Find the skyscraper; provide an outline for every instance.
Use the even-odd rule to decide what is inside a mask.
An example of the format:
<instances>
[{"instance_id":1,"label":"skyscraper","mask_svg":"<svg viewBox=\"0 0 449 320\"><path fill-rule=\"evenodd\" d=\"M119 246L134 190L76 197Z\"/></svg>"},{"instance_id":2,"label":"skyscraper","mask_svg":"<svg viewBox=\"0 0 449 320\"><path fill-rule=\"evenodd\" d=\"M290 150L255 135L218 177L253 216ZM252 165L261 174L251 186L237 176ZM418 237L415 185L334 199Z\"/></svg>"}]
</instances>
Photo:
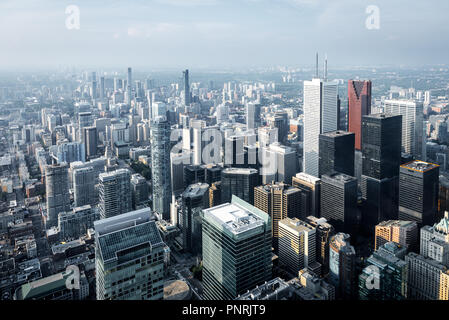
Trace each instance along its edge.
<instances>
[{"instance_id":1,"label":"skyscraper","mask_svg":"<svg viewBox=\"0 0 449 320\"><path fill-rule=\"evenodd\" d=\"M305 218L305 223L306 222L315 228L316 232L316 255L315 253L316 260L321 266L321 275L326 276L329 271L329 244L332 236L334 235L335 231L333 226L327 222L326 218L318 218L314 216L309 216Z\"/></svg>"},{"instance_id":2,"label":"skyscraper","mask_svg":"<svg viewBox=\"0 0 449 320\"><path fill-rule=\"evenodd\" d=\"M321 184L321 180L317 177L307 174L303 172L299 172L296 176L292 178L292 186L297 188L301 190L303 195L301 214L299 215L302 217L311 215L316 217L320 217L320 204Z\"/></svg>"},{"instance_id":3,"label":"skyscraper","mask_svg":"<svg viewBox=\"0 0 449 320\"><path fill-rule=\"evenodd\" d=\"M366 265L359 277L359 298L362 300L405 300L407 297L407 264L404 260L406 248L394 242L388 242L383 245L366 260ZM370 282L371 278L375 281Z\"/></svg>"},{"instance_id":4,"label":"skyscraper","mask_svg":"<svg viewBox=\"0 0 449 320\"><path fill-rule=\"evenodd\" d=\"M97 155L97 146L98 142L97 135L97 128L95 127L84 127L83 130L84 141L85 149L86 156L89 158Z\"/></svg>"},{"instance_id":5,"label":"skyscraper","mask_svg":"<svg viewBox=\"0 0 449 320\"><path fill-rule=\"evenodd\" d=\"M279 222L279 250L278 255L280 264L285 266L293 275L297 275L299 271L304 268L311 267L316 261L316 229L307 223L296 218L285 218Z\"/></svg>"},{"instance_id":6,"label":"skyscraper","mask_svg":"<svg viewBox=\"0 0 449 320\"><path fill-rule=\"evenodd\" d=\"M361 150L362 129L362 116L371 114L371 81L348 80L348 131L355 134L355 150Z\"/></svg>"},{"instance_id":7,"label":"skyscraper","mask_svg":"<svg viewBox=\"0 0 449 320\"><path fill-rule=\"evenodd\" d=\"M183 249L195 255L200 255L202 252L202 229L201 227L202 223L201 210L209 207L209 185L205 183L196 183L188 186L182 195L182 210L179 223L182 230L183 245Z\"/></svg>"},{"instance_id":8,"label":"skyscraper","mask_svg":"<svg viewBox=\"0 0 449 320\"><path fill-rule=\"evenodd\" d=\"M131 180L132 196L133 209L137 209L137 207L146 203L149 199L149 189L148 184L145 178L141 175L136 173L131 176Z\"/></svg>"},{"instance_id":9,"label":"skyscraper","mask_svg":"<svg viewBox=\"0 0 449 320\"><path fill-rule=\"evenodd\" d=\"M354 176L354 144L355 134L350 132L340 131L333 131L325 133L319 135L319 176L325 174L329 174L335 171L346 174L350 176Z\"/></svg>"},{"instance_id":10,"label":"skyscraper","mask_svg":"<svg viewBox=\"0 0 449 320\"><path fill-rule=\"evenodd\" d=\"M328 175L323 175L321 178L321 217L325 218L329 223L333 225L338 232L344 231L349 232L353 226L357 223L357 179L351 176L346 175L342 173L337 173L335 172Z\"/></svg>"},{"instance_id":11,"label":"skyscraper","mask_svg":"<svg viewBox=\"0 0 449 320\"><path fill-rule=\"evenodd\" d=\"M165 245L162 240L149 208L138 210L94 222L95 234L95 252L96 294L97 300L163 300L164 266L164 249Z\"/></svg>"},{"instance_id":12,"label":"skyscraper","mask_svg":"<svg viewBox=\"0 0 449 320\"><path fill-rule=\"evenodd\" d=\"M132 69L129 67L127 71L127 99L126 103L129 105L131 105L132 95Z\"/></svg>"},{"instance_id":13,"label":"skyscraper","mask_svg":"<svg viewBox=\"0 0 449 320\"><path fill-rule=\"evenodd\" d=\"M402 121L400 115L396 116L385 114L375 114L362 117L362 169L361 184L362 196L366 201L363 219L366 226L372 227L384 220L393 220L397 219L399 167L401 162L401 131Z\"/></svg>"},{"instance_id":14,"label":"skyscraper","mask_svg":"<svg viewBox=\"0 0 449 320\"><path fill-rule=\"evenodd\" d=\"M431 225L436 222L438 211L439 177L439 166L437 165L421 161L414 161L400 166L399 187L399 219L416 221L421 225Z\"/></svg>"},{"instance_id":15,"label":"skyscraper","mask_svg":"<svg viewBox=\"0 0 449 320\"><path fill-rule=\"evenodd\" d=\"M189 71L187 68L184 72L183 70L184 84L184 103L186 106L190 105L191 101L191 97L189 79Z\"/></svg>"},{"instance_id":16,"label":"skyscraper","mask_svg":"<svg viewBox=\"0 0 449 320\"><path fill-rule=\"evenodd\" d=\"M102 173L99 176L99 196L100 218L103 219L126 213L132 210L132 195L130 179L131 179L131 172L127 169L119 169L115 171Z\"/></svg>"},{"instance_id":17,"label":"skyscraper","mask_svg":"<svg viewBox=\"0 0 449 320\"><path fill-rule=\"evenodd\" d=\"M170 171L170 151L171 147L170 140L170 125L165 116L160 116L153 120L151 126L151 140L152 176L153 210L158 216L166 220L170 219L171 182Z\"/></svg>"},{"instance_id":18,"label":"skyscraper","mask_svg":"<svg viewBox=\"0 0 449 320\"><path fill-rule=\"evenodd\" d=\"M400 245L409 249L413 250L417 248L418 236L418 227L416 221L388 220L381 222L375 226L375 245L374 249L376 250L383 245L388 242L394 242Z\"/></svg>"},{"instance_id":19,"label":"skyscraper","mask_svg":"<svg viewBox=\"0 0 449 320\"><path fill-rule=\"evenodd\" d=\"M74 207L80 207L86 205L94 205L96 202L98 197L95 188L95 182L97 175L93 167L83 167L81 168L77 168L72 171L73 184L74 194Z\"/></svg>"},{"instance_id":20,"label":"skyscraper","mask_svg":"<svg viewBox=\"0 0 449 320\"><path fill-rule=\"evenodd\" d=\"M61 212L65 212L70 210L70 196L69 191L68 170L68 166L65 162L60 164L48 165L45 170L46 194L46 205L47 209L46 224L46 228L52 227L57 225L58 215Z\"/></svg>"},{"instance_id":21,"label":"skyscraper","mask_svg":"<svg viewBox=\"0 0 449 320\"><path fill-rule=\"evenodd\" d=\"M301 194L301 190L282 183L274 183L256 187L254 190L254 206L268 214L271 218L272 224L271 228L273 233L272 238L272 243L276 253L278 252L279 230L279 221L288 217L291 218L300 218Z\"/></svg>"},{"instance_id":22,"label":"skyscraper","mask_svg":"<svg viewBox=\"0 0 449 320\"><path fill-rule=\"evenodd\" d=\"M298 158L297 157L297 152L293 148L282 145L278 143L274 143L261 149L262 155L262 166L261 171L262 179L262 183L281 182L292 184L292 178L298 170L297 169Z\"/></svg>"},{"instance_id":23,"label":"skyscraper","mask_svg":"<svg viewBox=\"0 0 449 320\"><path fill-rule=\"evenodd\" d=\"M260 113L261 105L255 102L248 102L246 108L246 119L247 129L255 129L259 127L261 123L260 117Z\"/></svg>"},{"instance_id":24,"label":"skyscraper","mask_svg":"<svg viewBox=\"0 0 449 320\"><path fill-rule=\"evenodd\" d=\"M303 148L304 152L303 161L303 171L318 178L319 174L319 135L326 132L338 130L337 120L337 88L338 86L336 82L330 82L320 79L314 79L311 81L304 81L304 141Z\"/></svg>"},{"instance_id":25,"label":"skyscraper","mask_svg":"<svg viewBox=\"0 0 449 320\"><path fill-rule=\"evenodd\" d=\"M350 235L343 233L339 233L331 238L329 250L329 259L330 263L329 268L330 269L329 276L330 283L336 287L337 298L345 299L353 299L357 294L357 276L355 268L356 268L356 256L354 247L350 245Z\"/></svg>"},{"instance_id":26,"label":"skyscraper","mask_svg":"<svg viewBox=\"0 0 449 320\"><path fill-rule=\"evenodd\" d=\"M270 218L267 214L233 195L232 203L226 203L222 205L203 210L202 242L203 262L203 300L217 300L234 299L239 295L271 279L272 274L271 247L271 223Z\"/></svg>"},{"instance_id":27,"label":"skyscraper","mask_svg":"<svg viewBox=\"0 0 449 320\"><path fill-rule=\"evenodd\" d=\"M425 152L426 143L423 131L423 106L422 102L411 100L386 100L384 103L384 112L394 115L402 115L402 152L410 154L417 160L426 161L426 150Z\"/></svg>"},{"instance_id":28,"label":"skyscraper","mask_svg":"<svg viewBox=\"0 0 449 320\"><path fill-rule=\"evenodd\" d=\"M255 203L254 202L254 188L260 184L260 179L258 171L255 169L233 168L227 168L222 171L221 198L222 203L230 202L233 194L241 199L251 204Z\"/></svg>"}]
</instances>

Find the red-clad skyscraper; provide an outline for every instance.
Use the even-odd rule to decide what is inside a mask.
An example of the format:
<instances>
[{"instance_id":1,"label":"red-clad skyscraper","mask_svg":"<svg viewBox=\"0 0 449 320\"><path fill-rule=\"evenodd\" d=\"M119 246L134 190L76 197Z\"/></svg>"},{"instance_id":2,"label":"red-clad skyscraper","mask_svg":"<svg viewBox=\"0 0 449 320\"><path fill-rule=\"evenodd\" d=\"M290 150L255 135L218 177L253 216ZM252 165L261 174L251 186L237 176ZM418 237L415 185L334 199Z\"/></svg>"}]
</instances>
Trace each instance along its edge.
<instances>
[{"instance_id":1,"label":"red-clad skyscraper","mask_svg":"<svg viewBox=\"0 0 449 320\"><path fill-rule=\"evenodd\" d=\"M355 133L355 150L361 150L361 130L362 116L371 114L371 81L348 80L348 131Z\"/></svg>"}]
</instances>

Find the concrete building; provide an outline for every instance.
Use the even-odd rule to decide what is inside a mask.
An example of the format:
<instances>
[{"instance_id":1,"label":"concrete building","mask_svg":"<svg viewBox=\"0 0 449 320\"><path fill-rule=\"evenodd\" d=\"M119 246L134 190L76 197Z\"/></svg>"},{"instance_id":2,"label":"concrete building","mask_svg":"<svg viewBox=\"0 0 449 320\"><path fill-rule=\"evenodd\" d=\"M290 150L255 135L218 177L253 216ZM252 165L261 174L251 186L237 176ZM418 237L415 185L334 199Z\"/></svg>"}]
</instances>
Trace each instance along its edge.
<instances>
[{"instance_id":1,"label":"concrete building","mask_svg":"<svg viewBox=\"0 0 449 320\"><path fill-rule=\"evenodd\" d=\"M68 166L65 162L61 164L51 165L47 166L45 170L46 192L46 200L47 214L46 227L49 228L57 225L58 215L61 212L65 212L70 210L70 196L69 191L68 170Z\"/></svg>"},{"instance_id":2,"label":"concrete building","mask_svg":"<svg viewBox=\"0 0 449 320\"><path fill-rule=\"evenodd\" d=\"M99 198L100 218L103 219L111 217L132 211L132 195L130 179L131 179L131 172L127 169L119 169L114 171L100 174L99 177L100 182L99 185Z\"/></svg>"},{"instance_id":3,"label":"concrete building","mask_svg":"<svg viewBox=\"0 0 449 320\"><path fill-rule=\"evenodd\" d=\"M382 246L388 242L394 242L402 246L406 247L410 250L416 250L418 243L418 227L416 221L388 220L382 222L375 226L375 250Z\"/></svg>"}]
</instances>

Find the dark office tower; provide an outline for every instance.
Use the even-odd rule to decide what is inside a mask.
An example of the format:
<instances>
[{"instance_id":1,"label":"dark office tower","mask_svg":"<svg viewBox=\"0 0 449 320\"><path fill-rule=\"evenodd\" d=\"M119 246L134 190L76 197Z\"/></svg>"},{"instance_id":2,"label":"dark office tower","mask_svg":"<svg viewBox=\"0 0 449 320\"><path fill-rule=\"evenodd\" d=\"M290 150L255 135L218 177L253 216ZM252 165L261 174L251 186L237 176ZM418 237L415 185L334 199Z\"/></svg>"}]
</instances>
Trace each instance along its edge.
<instances>
[{"instance_id":1,"label":"dark office tower","mask_svg":"<svg viewBox=\"0 0 449 320\"><path fill-rule=\"evenodd\" d=\"M233 195L231 203L226 203L218 206L203 210L202 241L203 271L203 300L231 300L242 294L271 279L272 275L271 240L271 225L270 216Z\"/></svg>"},{"instance_id":2,"label":"dark office tower","mask_svg":"<svg viewBox=\"0 0 449 320\"><path fill-rule=\"evenodd\" d=\"M183 70L184 84L184 101L186 106L191 104L191 97L189 79L189 71L188 69L184 71Z\"/></svg>"},{"instance_id":3,"label":"dark office tower","mask_svg":"<svg viewBox=\"0 0 449 320\"><path fill-rule=\"evenodd\" d=\"M354 144L355 134L350 132L336 130L338 131L334 131L325 133L319 135L319 175L328 174L337 171L354 177Z\"/></svg>"},{"instance_id":4,"label":"dark office tower","mask_svg":"<svg viewBox=\"0 0 449 320\"><path fill-rule=\"evenodd\" d=\"M279 221L288 218L300 218L301 198L301 190L282 183L272 183L254 188L254 206L268 214L271 218L272 224L272 244L276 253L278 252L279 232Z\"/></svg>"},{"instance_id":5,"label":"dark office tower","mask_svg":"<svg viewBox=\"0 0 449 320\"><path fill-rule=\"evenodd\" d=\"M268 125L273 128L277 128L278 130L278 140L280 143L284 143L287 141L289 129L289 124L288 115L286 112L280 111L274 114L274 115L267 117Z\"/></svg>"},{"instance_id":6,"label":"dark office tower","mask_svg":"<svg viewBox=\"0 0 449 320\"><path fill-rule=\"evenodd\" d=\"M352 226L357 222L357 179L348 175L340 173L333 173L328 175L323 175L321 179L321 216L329 221L335 228L337 232L350 231Z\"/></svg>"},{"instance_id":7,"label":"dark office tower","mask_svg":"<svg viewBox=\"0 0 449 320\"><path fill-rule=\"evenodd\" d=\"M84 127L83 130L84 141L85 147L86 157L91 158L97 155L97 143L98 145L97 136L97 128L95 127Z\"/></svg>"},{"instance_id":8,"label":"dark office tower","mask_svg":"<svg viewBox=\"0 0 449 320\"><path fill-rule=\"evenodd\" d=\"M99 198L100 218L103 219L111 217L132 211L132 195L130 178L131 180L131 172L127 169L120 169L111 172L101 173L99 176Z\"/></svg>"},{"instance_id":9,"label":"dark office tower","mask_svg":"<svg viewBox=\"0 0 449 320\"><path fill-rule=\"evenodd\" d=\"M373 231L375 225L384 220L397 220L399 167L401 162L401 146L402 124L402 115L394 116L386 114L376 114L362 117L362 168L361 183L362 197L366 200L362 219L364 220L363 224Z\"/></svg>"},{"instance_id":10,"label":"dark office tower","mask_svg":"<svg viewBox=\"0 0 449 320\"><path fill-rule=\"evenodd\" d=\"M145 204L148 201L149 197L149 189L148 184L145 178L141 175L136 173L131 176L131 180L132 196L133 209L136 210L138 206Z\"/></svg>"},{"instance_id":11,"label":"dark office tower","mask_svg":"<svg viewBox=\"0 0 449 320\"><path fill-rule=\"evenodd\" d=\"M414 161L407 164L401 165L400 169L399 184L399 219L402 220L416 221L419 225L433 225L436 221L438 213L439 172L439 166L437 165L421 161Z\"/></svg>"},{"instance_id":12,"label":"dark office tower","mask_svg":"<svg viewBox=\"0 0 449 320\"><path fill-rule=\"evenodd\" d=\"M354 247L350 245L350 235L343 233L339 233L332 237L329 246L329 280L336 290L337 298L347 300L353 299L358 296L357 289L356 257L356 255Z\"/></svg>"},{"instance_id":13,"label":"dark office tower","mask_svg":"<svg viewBox=\"0 0 449 320\"><path fill-rule=\"evenodd\" d=\"M355 133L355 150L362 150L362 116L371 114L371 81L348 80L348 131Z\"/></svg>"},{"instance_id":14,"label":"dark office tower","mask_svg":"<svg viewBox=\"0 0 449 320\"><path fill-rule=\"evenodd\" d=\"M217 165L207 165L206 168L206 183L209 183L207 184L212 185L213 183L221 181L221 173L223 169L223 168Z\"/></svg>"},{"instance_id":15,"label":"dark office tower","mask_svg":"<svg viewBox=\"0 0 449 320\"><path fill-rule=\"evenodd\" d=\"M227 168L222 171L221 195L221 199L222 203L226 203L231 201L232 195L235 195L241 199L251 204L254 204L254 188L260 184L260 177L258 171L255 169L233 168Z\"/></svg>"},{"instance_id":16,"label":"dark office tower","mask_svg":"<svg viewBox=\"0 0 449 320\"><path fill-rule=\"evenodd\" d=\"M209 199L208 197L209 185L205 183L196 183L188 186L182 195L182 212L180 215L179 225L181 226L183 243L183 249L195 255L201 255L202 251L202 223L201 210L209 207Z\"/></svg>"},{"instance_id":17,"label":"dark office tower","mask_svg":"<svg viewBox=\"0 0 449 320\"><path fill-rule=\"evenodd\" d=\"M337 95L337 130L345 130L346 128L342 125L341 112L341 100L338 94Z\"/></svg>"},{"instance_id":18,"label":"dark office tower","mask_svg":"<svg viewBox=\"0 0 449 320\"><path fill-rule=\"evenodd\" d=\"M320 217L320 205L321 183L321 179L303 172L299 172L295 177L292 177L292 186L297 188L302 191L302 197L301 210L300 217L305 217L311 215L316 217Z\"/></svg>"},{"instance_id":19,"label":"dark office tower","mask_svg":"<svg viewBox=\"0 0 449 320\"><path fill-rule=\"evenodd\" d=\"M246 115L246 119L247 129L254 129L260 127L261 123L260 117L260 113L261 105L257 103L253 102L249 102L247 105Z\"/></svg>"},{"instance_id":20,"label":"dark office tower","mask_svg":"<svg viewBox=\"0 0 449 320\"><path fill-rule=\"evenodd\" d=\"M189 185L201 182L205 183L205 167L201 165L189 165L185 167L184 168L184 173L183 177L184 183L184 188L188 187Z\"/></svg>"},{"instance_id":21,"label":"dark office tower","mask_svg":"<svg viewBox=\"0 0 449 320\"><path fill-rule=\"evenodd\" d=\"M97 175L93 167L84 167L74 169L72 173L73 185L74 203L74 207L79 207L87 205L94 205L97 201L98 197L95 188L95 182Z\"/></svg>"},{"instance_id":22,"label":"dark office tower","mask_svg":"<svg viewBox=\"0 0 449 320\"><path fill-rule=\"evenodd\" d=\"M238 168L242 168L246 167L245 163L244 146L244 136L231 136L226 138L225 139L225 149L224 154L225 156L224 163L226 166Z\"/></svg>"},{"instance_id":23,"label":"dark office tower","mask_svg":"<svg viewBox=\"0 0 449 320\"><path fill-rule=\"evenodd\" d=\"M318 218L314 216L309 216L304 220L311 225L316 229L316 252L315 254L316 260L321 266L321 276L326 276L329 271L329 245L331 237L334 235L335 231L333 226L327 222L326 218Z\"/></svg>"},{"instance_id":24,"label":"dark office tower","mask_svg":"<svg viewBox=\"0 0 449 320\"><path fill-rule=\"evenodd\" d=\"M96 99L97 97L97 86L96 73L94 72L92 72L92 86L91 90L92 88L91 95L92 99Z\"/></svg>"},{"instance_id":25,"label":"dark office tower","mask_svg":"<svg viewBox=\"0 0 449 320\"><path fill-rule=\"evenodd\" d=\"M171 148L170 139L170 125L165 116L159 116L152 120L151 127L150 138L151 148L152 170L152 183L153 205L153 210L158 217L166 220L170 220L171 183L170 158L170 152Z\"/></svg>"},{"instance_id":26,"label":"dark office tower","mask_svg":"<svg viewBox=\"0 0 449 320\"><path fill-rule=\"evenodd\" d=\"M105 97L105 77L101 77L100 80L100 98L102 101Z\"/></svg>"},{"instance_id":27,"label":"dark office tower","mask_svg":"<svg viewBox=\"0 0 449 320\"><path fill-rule=\"evenodd\" d=\"M217 206L218 205L222 204L221 199L221 181L219 181L211 184L211 186L209 189L209 207Z\"/></svg>"},{"instance_id":28,"label":"dark office tower","mask_svg":"<svg viewBox=\"0 0 449 320\"><path fill-rule=\"evenodd\" d=\"M61 212L68 212L70 208L69 182L68 177L68 166L65 162L61 164L55 164L46 166L45 172L46 192L46 204L47 208L46 225L47 229L50 227L56 226L58 222L58 214Z\"/></svg>"}]
</instances>

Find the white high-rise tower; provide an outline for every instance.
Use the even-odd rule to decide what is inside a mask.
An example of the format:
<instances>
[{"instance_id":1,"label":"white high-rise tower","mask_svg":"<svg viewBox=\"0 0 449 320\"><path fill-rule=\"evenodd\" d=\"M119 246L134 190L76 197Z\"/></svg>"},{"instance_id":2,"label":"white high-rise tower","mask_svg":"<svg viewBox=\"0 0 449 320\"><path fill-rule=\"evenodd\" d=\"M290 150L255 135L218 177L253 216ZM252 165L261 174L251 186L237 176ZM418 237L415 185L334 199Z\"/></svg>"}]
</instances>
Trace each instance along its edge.
<instances>
[{"instance_id":1,"label":"white high-rise tower","mask_svg":"<svg viewBox=\"0 0 449 320\"><path fill-rule=\"evenodd\" d=\"M319 157L319 135L326 132L338 130L338 106L337 102L338 82L334 81L327 81L319 78L315 78L310 81L304 81L304 120L303 167L303 171L308 174L318 177Z\"/></svg>"}]
</instances>

